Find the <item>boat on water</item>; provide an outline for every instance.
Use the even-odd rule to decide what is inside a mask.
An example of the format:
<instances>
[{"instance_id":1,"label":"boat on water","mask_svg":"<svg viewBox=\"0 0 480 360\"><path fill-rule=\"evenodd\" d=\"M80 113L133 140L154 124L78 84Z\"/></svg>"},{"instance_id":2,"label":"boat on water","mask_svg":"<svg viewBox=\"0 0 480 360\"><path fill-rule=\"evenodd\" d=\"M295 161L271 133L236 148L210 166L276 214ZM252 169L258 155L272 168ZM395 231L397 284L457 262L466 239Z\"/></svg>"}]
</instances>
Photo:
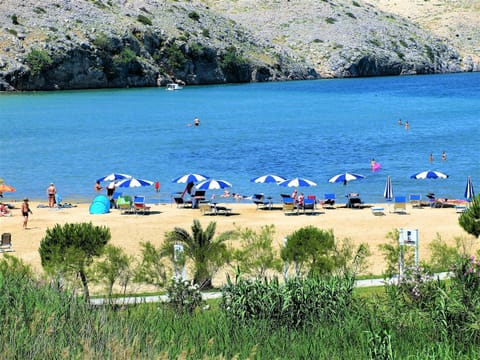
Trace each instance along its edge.
<instances>
[{"instance_id":1,"label":"boat on water","mask_svg":"<svg viewBox=\"0 0 480 360\"><path fill-rule=\"evenodd\" d=\"M169 83L168 85L167 83L166 90L170 91L174 91L183 89L183 86L180 85L175 83Z\"/></svg>"}]
</instances>

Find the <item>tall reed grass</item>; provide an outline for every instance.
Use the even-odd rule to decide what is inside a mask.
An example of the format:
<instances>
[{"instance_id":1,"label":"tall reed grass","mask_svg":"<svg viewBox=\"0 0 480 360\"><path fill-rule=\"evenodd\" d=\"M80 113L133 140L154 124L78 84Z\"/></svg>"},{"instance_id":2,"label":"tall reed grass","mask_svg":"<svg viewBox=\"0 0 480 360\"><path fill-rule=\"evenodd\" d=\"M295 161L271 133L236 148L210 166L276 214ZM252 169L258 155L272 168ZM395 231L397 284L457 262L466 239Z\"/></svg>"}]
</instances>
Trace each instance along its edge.
<instances>
[{"instance_id":1,"label":"tall reed grass","mask_svg":"<svg viewBox=\"0 0 480 360\"><path fill-rule=\"evenodd\" d=\"M68 291L59 291L56 287L35 278L29 268L17 260L7 257L0 261L0 315L3 323L0 329L0 354L2 359L58 359L63 358L164 359L369 359L374 355L380 358L384 355L402 359L471 359L480 357L479 344L474 341L466 344L454 339L450 341L440 336L436 322L420 309L404 309L405 313L392 311L384 297L376 298L349 296L347 302L336 304L333 296L327 306L346 308L342 315L320 320L294 326L284 325L264 317L241 323L221 310L186 312L172 311L162 304L140 304L123 308L103 307L92 307ZM313 289L310 293L298 291L297 299L314 296Z\"/></svg>"}]
</instances>

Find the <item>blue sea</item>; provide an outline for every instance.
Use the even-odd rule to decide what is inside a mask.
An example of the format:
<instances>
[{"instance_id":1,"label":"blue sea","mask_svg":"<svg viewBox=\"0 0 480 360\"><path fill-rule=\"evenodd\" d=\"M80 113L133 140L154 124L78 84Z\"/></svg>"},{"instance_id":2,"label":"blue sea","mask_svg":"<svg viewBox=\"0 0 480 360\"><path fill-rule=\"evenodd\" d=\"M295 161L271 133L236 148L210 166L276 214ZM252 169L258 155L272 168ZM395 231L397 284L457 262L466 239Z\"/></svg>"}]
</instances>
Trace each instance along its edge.
<instances>
[{"instance_id":1,"label":"blue sea","mask_svg":"<svg viewBox=\"0 0 480 360\"><path fill-rule=\"evenodd\" d=\"M462 199L468 175L480 191L479 141L480 137L480 73L369 78L205 86L187 86L182 90L173 92L158 88L21 93L0 95L1 150L0 176L17 191L4 194L6 201L25 197L46 202L46 188L52 181L65 202L89 202L95 195L93 188L96 179L113 172L125 173L140 178L161 182L159 195L151 187L127 189L123 193L145 195L148 201L170 201L171 194L183 190L185 185L172 183L173 178L188 173L200 173L216 179L227 180L234 185L229 191L247 196L261 192L276 198L293 190L272 184L254 184L250 179L270 172L287 178L304 177L317 183L317 187L299 188L301 192L323 198L324 193L335 193L339 199L349 192L358 192L365 202L382 202L386 178L391 175L395 195L435 193L439 197ZM329 183L328 178L345 171L363 174L365 179L350 182L346 185ZM412 180L409 176L422 170L438 170L448 174L450 178L442 180ZM369 161L373 158L382 165L379 171L372 172ZM396 124L399 118L410 123L410 130ZM201 120L200 127L190 126L196 116ZM442 150L447 153L447 161L441 161ZM222 190L208 192L219 196ZM433 162L429 161L429 153L433 153Z\"/></svg>"}]
</instances>

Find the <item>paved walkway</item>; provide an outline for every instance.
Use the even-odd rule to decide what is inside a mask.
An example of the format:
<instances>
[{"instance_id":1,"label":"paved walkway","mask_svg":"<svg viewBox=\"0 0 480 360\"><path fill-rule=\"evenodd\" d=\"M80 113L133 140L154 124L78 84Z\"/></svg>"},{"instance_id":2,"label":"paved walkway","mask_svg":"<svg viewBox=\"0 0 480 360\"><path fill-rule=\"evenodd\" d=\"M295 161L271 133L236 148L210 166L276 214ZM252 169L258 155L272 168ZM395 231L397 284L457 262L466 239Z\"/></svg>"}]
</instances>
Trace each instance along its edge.
<instances>
[{"instance_id":1,"label":"paved walkway","mask_svg":"<svg viewBox=\"0 0 480 360\"><path fill-rule=\"evenodd\" d=\"M129 297L117 298L113 299L114 303L120 305L147 303L165 302L168 299L166 295L157 295L155 296L133 297ZM382 286L386 283L384 279L368 279L364 280L357 280L355 283L355 287L369 287ZM201 293L204 300L221 298L222 295L221 292L209 292L205 293ZM105 298L95 298L91 300L91 305L102 305L108 302ZM441 280L445 279L450 275L447 273L440 273L436 274ZM396 282L396 278L392 278L392 282Z\"/></svg>"}]
</instances>

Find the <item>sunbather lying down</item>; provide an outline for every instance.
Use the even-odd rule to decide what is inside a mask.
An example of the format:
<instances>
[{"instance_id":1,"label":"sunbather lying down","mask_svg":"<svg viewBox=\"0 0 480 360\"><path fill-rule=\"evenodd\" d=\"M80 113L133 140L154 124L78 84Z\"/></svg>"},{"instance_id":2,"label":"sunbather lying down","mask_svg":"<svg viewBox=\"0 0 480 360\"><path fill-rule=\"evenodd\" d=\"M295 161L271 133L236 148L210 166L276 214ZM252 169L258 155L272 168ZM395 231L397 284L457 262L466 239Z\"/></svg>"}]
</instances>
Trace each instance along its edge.
<instances>
[{"instance_id":1,"label":"sunbather lying down","mask_svg":"<svg viewBox=\"0 0 480 360\"><path fill-rule=\"evenodd\" d=\"M440 198L436 198L435 201L435 207L454 207L455 205L464 204L467 202L464 200L454 199Z\"/></svg>"}]
</instances>

